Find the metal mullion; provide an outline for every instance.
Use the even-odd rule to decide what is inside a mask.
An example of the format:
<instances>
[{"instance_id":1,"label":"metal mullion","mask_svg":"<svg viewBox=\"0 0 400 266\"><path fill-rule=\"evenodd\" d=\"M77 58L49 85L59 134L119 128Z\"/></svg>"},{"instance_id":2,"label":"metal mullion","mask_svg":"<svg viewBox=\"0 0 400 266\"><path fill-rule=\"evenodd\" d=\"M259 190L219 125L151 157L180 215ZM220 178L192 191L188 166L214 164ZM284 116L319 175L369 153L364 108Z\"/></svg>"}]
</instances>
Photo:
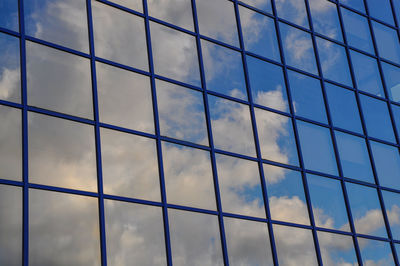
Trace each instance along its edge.
<instances>
[{"instance_id":1,"label":"metal mullion","mask_svg":"<svg viewBox=\"0 0 400 266\"><path fill-rule=\"evenodd\" d=\"M159 172L160 190L162 205L162 210L164 226L165 249L167 265L171 266L173 265L172 261L171 246L169 226L168 210L165 183L165 179L163 165L162 144L160 136L160 131L158 109L157 100L155 79L153 58L152 49L150 27L150 21L149 17L148 12L147 0L143 0L144 21L145 25L146 38L148 57L149 66L152 97L154 117L154 121L156 138L156 142Z\"/></svg>"},{"instance_id":2,"label":"metal mullion","mask_svg":"<svg viewBox=\"0 0 400 266\"><path fill-rule=\"evenodd\" d=\"M238 35L240 44L243 67L249 103L249 108L251 119L254 141L255 146L256 150L257 160L259 169L260 179L263 195L264 204L264 208L267 220L271 221L271 217L268 194L265 175L264 170L264 165L262 159L261 148L258 133L253 100L250 82L249 77L249 73L247 65L247 61L243 37L242 27L240 18L239 7L237 1L233 1L237 26ZM273 227L271 222L267 222L267 227L268 227L271 252L273 261L275 265L279 265L276 248L274 235L273 231Z\"/></svg>"},{"instance_id":3,"label":"metal mullion","mask_svg":"<svg viewBox=\"0 0 400 266\"><path fill-rule=\"evenodd\" d=\"M211 124L211 117L209 108L208 97L204 66L203 61L201 45L201 37L199 27L196 4L196 0L191 0L193 18L194 26L196 37L196 41L198 57L198 61L200 73L201 82L203 90L203 95L205 115L206 119L208 136L210 149L211 164L213 173L216 204L217 205L218 219L220 231L220 237L224 263L227 266L229 266L229 260L226 241L225 232L224 221L222 213L222 206L218 178L216 162L215 149L214 145L212 129ZM213 43L219 43L218 41Z\"/></svg>"}]
</instances>

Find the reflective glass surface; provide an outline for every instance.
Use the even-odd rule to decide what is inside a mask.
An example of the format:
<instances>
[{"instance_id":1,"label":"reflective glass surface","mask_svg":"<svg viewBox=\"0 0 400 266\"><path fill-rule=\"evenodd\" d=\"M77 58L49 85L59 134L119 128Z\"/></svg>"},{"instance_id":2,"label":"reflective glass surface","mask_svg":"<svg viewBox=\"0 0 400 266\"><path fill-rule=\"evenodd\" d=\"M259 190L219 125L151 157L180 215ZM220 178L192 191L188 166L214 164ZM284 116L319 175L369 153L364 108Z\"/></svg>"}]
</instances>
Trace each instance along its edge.
<instances>
[{"instance_id":1,"label":"reflective glass surface","mask_svg":"<svg viewBox=\"0 0 400 266\"><path fill-rule=\"evenodd\" d=\"M264 265L266 266L273 265L271 250L268 233L268 229L265 223L256 222L247 220L229 218L225 218L224 221L227 245L227 247L229 254L229 261L230 265Z\"/></svg>"},{"instance_id":2,"label":"reflective glass surface","mask_svg":"<svg viewBox=\"0 0 400 266\"><path fill-rule=\"evenodd\" d=\"M196 266L205 265L213 265L217 266L224 265L222 255L220 237L217 217L213 215L202 214L178 210L170 209L168 211L170 228L172 257L174 265L188 265L188 264Z\"/></svg>"},{"instance_id":3,"label":"reflective glass surface","mask_svg":"<svg viewBox=\"0 0 400 266\"><path fill-rule=\"evenodd\" d=\"M149 15L175 25L189 30L193 30L193 21L191 1L189 0L170 0L166 1L152 0L148 0L147 3L149 11ZM139 0L135 0L140 3L142 2Z\"/></svg>"},{"instance_id":4,"label":"reflective glass surface","mask_svg":"<svg viewBox=\"0 0 400 266\"><path fill-rule=\"evenodd\" d=\"M377 22L372 22L374 32L377 44L377 48L380 56L384 58L392 61L400 65L400 45L397 33L395 30Z\"/></svg>"},{"instance_id":5,"label":"reflective glass surface","mask_svg":"<svg viewBox=\"0 0 400 266\"><path fill-rule=\"evenodd\" d=\"M382 62L381 64L383 72L385 82L389 96L390 99L397 102L400 102L400 68L397 67L390 64L389 64Z\"/></svg>"},{"instance_id":6,"label":"reflective glass surface","mask_svg":"<svg viewBox=\"0 0 400 266\"><path fill-rule=\"evenodd\" d=\"M139 265L166 265L166 257L165 253L162 214L161 208L150 206L117 201L105 200L105 225L107 244L107 261L108 265L128 265L133 262Z\"/></svg>"},{"instance_id":7,"label":"reflective glass surface","mask_svg":"<svg viewBox=\"0 0 400 266\"><path fill-rule=\"evenodd\" d=\"M305 2L301 1L293 1L279 0L275 0L275 3L277 11L277 15L282 18L303 27L308 28L309 26L307 17L307 13L306 9Z\"/></svg>"},{"instance_id":8,"label":"reflective glass surface","mask_svg":"<svg viewBox=\"0 0 400 266\"><path fill-rule=\"evenodd\" d=\"M362 259L365 265L380 265L384 266L395 265L393 258L392 251L391 253L390 243L381 241L366 239L362 238L358 238Z\"/></svg>"},{"instance_id":9,"label":"reflective glass surface","mask_svg":"<svg viewBox=\"0 0 400 266\"><path fill-rule=\"evenodd\" d=\"M49 191L29 189L29 265L100 265L100 242L97 199L92 197L88 197Z\"/></svg>"},{"instance_id":10,"label":"reflective glass surface","mask_svg":"<svg viewBox=\"0 0 400 266\"><path fill-rule=\"evenodd\" d=\"M224 212L234 213L238 214L265 218L265 214L264 203L258 164L255 162L219 154L217 154L216 159L219 185L222 208Z\"/></svg>"},{"instance_id":11,"label":"reflective glass surface","mask_svg":"<svg viewBox=\"0 0 400 266\"><path fill-rule=\"evenodd\" d=\"M105 64L97 63L96 65L99 118L101 122L126 128L148 132L154 132L154 128L153 111L151 90L149 77Z\"/></svg>"},{"instance_id":12,"label":"reflective glass surface","mask_svg":"<svg viewBox=\"0 0 400 266\"><path fill-rule=\"evenodd\" d=\"M208 145L208 140L203 98L201 92L200 92L159 80L156 81L158 107L158 111L161 134L167 136L204 145Z\"/></svg>"},{"instance_id":13,"label":"reflective glass surface","mask_svg":"<svg viewBox=\"0 0 400 266\"><path fill-rule=\"evenodd\" d=\"M82 0L30 0L28 1L24 1L25 25L25 30L28 35L74 49L89 53L87 16L86 9L86 1Z\"/></svg>"},{"instance_id":14,"label":"reflective glass surface","mask_svg":"<svg viewBox=\"0 0 400 266\"><path fill-rule=\"evenodd\" d=\"M392 110L394 123L396 124L396 129L398 134L400 134L400 106L392 104L391 103L391 108Z\"/></svg>"},{"instance_id":15,"label":"reflective glass surface","mask_svg":"<svg viewBox=\"0 0 400 266\"><path fill-rule=\"evenodd\" d=\"M248 69L248 74L254 103L268 107L278 110L287 112L289 110L288 106L286 88L282 67L254 58L256 57L248 56L246 57Z\"/></svg>"},{"instance_id":16,"label":"reflective glass surface","mask_svg":"<svg viewBox=\"0 0 400 266\"><path fill-rule=\"evenodd\" d=\"M316 226L321 227L346 231L350 231L347 213L342 189L340 181L310 174L307 174L307 179L314 217Z\"/></svg>"},{"instance_id":17,"label":"reflective glass surface","mask_svg":"<svg viewBox=\"0 0 400 266\"><path fill-rule=\"evenodd\" d=\"M109 1L130 9L132 9L139 12L143 12L142 1L138 0L109 0ZM149 5L151 1L149 1L148 3Z\"/></svg>"},{"instance_id":18,"label":"reflective glass surface","mask_svg":"<svg viewBox=\"0 0 400 266\"><path fill-rule=\"evenodd\" d=\"M244 43L246 50L251 52L276 61L280 61L280 55L278 43L275 28L275 24L273 19L255 12L243 7L240 7L240 18L242 23L244 27L242 28L243 34Z\"/></svg>"},{"instance_id":19,"label":"reflective glass surface","mask_svg":"<svg viewBox=\"0 0 400 266\"><path fill-rule=\"evenodd\" d=\"M93 115L92 104L92 85L90 75L90 62L88 59L31 42L27 42L26 52L27 84L28 103L31 105L55 111L92 119Z\"/></svg>"},{"instance_id":20,"label":"reflective glass surface","mask_svg":"<svg viewBox=\"0 0 400 266\"><path fill-rule=\"evenodd\" d=\"M297 124L304 163L305 168L330 174L337 175L337 168L333 148L331 137L329 130L326 128L318 126L308 123L300 121L297 121Z\"/></svg>"},{"instance_id":21,"label":"reflective glass surface","mask_svg":"<svg viewBox=\"0 0 400 266\"><path fill-rule=\"evenodd\" d=\"M294 111L296 115L311 119L323 123L327 123L327 119L325 110L325 106L320 81L316 79L310 77L293 71L288 71L288 78L290 86L291 93Z\"/></svg>"},{"instance_id":22,"label":"reflective glass surface","mask_svg":"<svg viewBox=\"0 0 400 266\"><path fill-rule=\"evenodd\" d=\"M400 194L387 191L382 191L384 202L386 209L386 215L387 215L390 226L391 232L393 236L394 239L400 239L400 225L398 217L399 217L400 213Z\"/></svg>"},{"instance_id":23,"label":"reflective glass surface","mask_svg":"<svg viewBox=\"0 0 400 266\"><path fill-rule=\"evenodd\" d=\"M165 183L168 203L215 210L216 208L214 186L209 152L191 148L174 144L163 142L163 156Z\"/></svg>"},{"instance_id":24,"label":"reflective glass surface","mask_svg":"<svg viewBox=\"0 0 400 266\"><path fill-rule=\"evenodd\" d=\"M367 0L368 7L370 15L375 18L383 21L389 24L390 24L394 25L394 21L392 11L391 2L393 1L387 0Z\"/></svg>"},{"instance_id":25,"label":"reflective glass surface","mask_svg":"<svg viewBox=\"0 0 400 266\"><path fill-rule=\"evenodd\" d=\"M111 60L121 64L145 70L148 70L148 62L145 33L144 28L144 20L139 17L93 0L91 0L92 5L93 21L96 56ZM114 26L118 24L118 28Z\"/></svg>"},{"instance_id":26,"label":"reflective glass surface","mask_svg":"<svg viewBox=\"0 0 400 266\"><path fill-rule=\"evenodd\" d=\"M340 25L337 9L335 4L325 0L308 0L313 21L313 25L314 31L336 40L341 41L343 40Z\"/></svg>"},{"instance_id":27,"label":"reflective glass surface","mask_svg":"<svg viewBox=\"0 0 400 266\"><path fill-rule=\"evenodd\" d=\"M330 233L318 231L318 239L320 246L321 255L323 264L328 266L339 265L358 265L356 254L354 249L353 240L351 236Z\"/></svg>"},{"instance_id":28,"label":"reflective glass surface","mask_svg":"<svg viewBox=\"0 0 400 266\"><path fill-rule=\"evenodd\" d=\"M10 101L17 102L21 101L20 63L20 55L19 48L20 50L19 42L18 38L13 37L9 35L4 34L0 34L0 47L2 48L0 51L0 99ZM1 9L1 1L0 3L0 11ZM1 24L1 17L0 22Z\"/></svg>"},{"instance_id":29,"label":"reflective glass surface","mask_svg":"<svg viewBox=\"0 0 400 266\"><path fill-rule=\"evenodd\" d=\"M341 3L345 4L345 5L354 9L361 12L365 13L365 8L364 1L362 0L340 0Z\"/></svg>"},{"instance_id":30,"label":"reflective glass surface","mask_svg":"<svg viewBox=\"0 0 400 266\"><path fill-rule=\"evenodd\" d=\"M30 182L60 187L93 191L97 191L96 159L95 152L94 130L91 126L67 120L30 112L28 115L29 121L29 178Z\"/></svg>"},{"instance_id":31,"label":"reflective glass surface","mask_svg":"<svg viewBox=\"0 0 400 266\"><path fill-rule=\"evenodd\" d=\"M19 19L18 12L18 2L14 0L1 0L0 3L1 16L0 19L0 27L7 28L11 30L17 31L19 30L18 25L18 17Z\"/></svg>"},{"instance_id":32,"label":"reflective glass surface","mask_svg":"<svg viewBox=\"0 0 400 266\"><path fill-rule=\"evenodd\" d=\"M400 190L400 156L398 148L376 142L371 141L371 147L375 165L376 170L380 185Z\"/></svg>"},{"instance_id":33,"label":"reflective glass surface","mask_svg":"<svg viewBox=\"0 0 400 266\"><path fill-rule=\"evenodd\" d=\"M160 199L159 178L156 146L154 140L130 134L102 128L101 131L102 167L103 187L104 193L120 196L138 198L157 201L161 200Z\"/></svg>"}]
</instances>

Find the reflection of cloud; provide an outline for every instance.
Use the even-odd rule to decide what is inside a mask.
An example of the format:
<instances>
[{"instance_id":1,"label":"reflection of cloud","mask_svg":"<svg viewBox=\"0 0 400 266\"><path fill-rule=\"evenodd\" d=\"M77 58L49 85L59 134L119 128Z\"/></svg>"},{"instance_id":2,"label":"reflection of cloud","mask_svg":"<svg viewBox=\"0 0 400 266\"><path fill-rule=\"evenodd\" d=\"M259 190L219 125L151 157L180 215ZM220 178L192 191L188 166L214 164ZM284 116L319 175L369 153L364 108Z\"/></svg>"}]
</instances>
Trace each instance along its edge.
<instances>
[{"instance_id":1,"label":"reflection of cloud","mask_svg":"<svg viewBox=\"0 0 400 266\"><path fill-rule=\"evenodd\" d=\"M20 85L20 73L19 69L11 69L5 68L3 67L0 72L0 97L1 99L10 100L17 98L16 95L19 95Z\"/></svg>"}]
</instances>

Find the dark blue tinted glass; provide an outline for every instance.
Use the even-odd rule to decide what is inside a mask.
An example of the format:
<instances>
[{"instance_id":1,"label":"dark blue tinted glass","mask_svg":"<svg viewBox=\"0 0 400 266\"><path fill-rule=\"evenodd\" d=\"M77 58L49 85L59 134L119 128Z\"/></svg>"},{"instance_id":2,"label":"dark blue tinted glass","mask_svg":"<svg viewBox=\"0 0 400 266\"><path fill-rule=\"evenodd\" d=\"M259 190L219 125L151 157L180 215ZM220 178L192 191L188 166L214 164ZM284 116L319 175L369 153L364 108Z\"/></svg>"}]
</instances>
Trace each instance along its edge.
<instances>
[{"instance_id":1,"label":"dark blue tinted glass","mask_svg":"<svg viewBox=\"0 0 400 266\"><path fill-rule=\"evenodd\" d=\"M381 63L385 82L388 94L390 99L397 102L400 102L400 68L397 67L393 65L383 62Z\"/></svg>"},{"instance_id":2,"label":"dark blue tinted glass","mask_svg":"<svg viewBox=\"0 0 400 266\"><path fill-rule=\"evenodd\" d=\"M371 142L371 147L377 174L381 186L389 187L400 190L400 156L398 148L376 142Z\"/></svg>"},{"instance_id":3,"label":"dark blue tinted glass","mask_svg":"<svg viewBox=\"0 0 400 266\"><path fill-rule=\"evenodd\" d=\"M380 56L384 58L392 61L400 65L400 45L398 36L396 30L395 30L377 22L372 22L374 32L377 44L377 48Z\"/></svg>"},{"instance_id":4,"label":"dark blue tinted glass","mask_svg":"<svg viewBox=\"0 0 400 266\"><path fill-rule=\"evenodd\" d=\"M392 11L391 4L391 0L367 0L368 8L370 16L383 21L389 24L394 24L393 16Z\"/></svg>"},{"instance_id":5,"label":"dark blue tinted glass","mask_svg":"<svg viewBox=\"0 0 400 266\"><path fill-rule=\"evenodd\" d=\"M12 0L1 0L0 3L0 27L11 29L11 30L18 31L18 1Z\"/></svg>"}]
</instances>

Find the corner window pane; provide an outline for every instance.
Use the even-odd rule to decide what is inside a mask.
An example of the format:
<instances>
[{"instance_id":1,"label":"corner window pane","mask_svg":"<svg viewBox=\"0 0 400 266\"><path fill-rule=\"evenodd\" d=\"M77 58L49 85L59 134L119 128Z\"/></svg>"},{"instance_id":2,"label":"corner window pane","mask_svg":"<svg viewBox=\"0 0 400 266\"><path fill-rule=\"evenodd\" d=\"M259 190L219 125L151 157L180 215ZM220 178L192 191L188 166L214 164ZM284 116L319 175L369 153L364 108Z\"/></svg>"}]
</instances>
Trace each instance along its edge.
<instances>
[{"instance_id":1,"label":"corner window pane","mask_svg":"<svg viewBox=\"0 0 400 266\"><path fill-rule=\"evenodd\" d=\"M108 200L105 200L105 226L107 245L107 261L109 265L129 265L133 262L138 265L158 265L156 266L166 265L166 261L163 223L162 212L162 208L131 203Z\"/></svg>"},{"instance_id":2,"label":"corner window pane","mask_svg":"<svg viewBox=\"0 0 400 266\"><path fill-rule=\"evenodd\" d=\"M191 0L168 0L166 1L152 0L147 1L149 15L157 18L180 27L193 31L194 26L193 24L193 20Z\"/></svg>"},{"instance_id":3,"label":"corner window pane","mask_svg":"<svg viewBox=\"0 0 400 266\"><path fill-rule=\"evenodd\" d=\"M352 237L350 236L330 233L318 231L318 238L323 265L358 265L358 263Z\"/></svg>"},{"instance_id":4,"label":"corner window pane","mask_svg":"<svg viewBox=\"0 0 400 266\"><path fill-rule=\"evenodd\" d=\"M215 146L216 148L232 152L239 153L250 156L255 156L255 147L249 107L246 105L227 100L209 95L209 102L211 121Z\"/></svg>"},{"instance_id":5,"label":"corner window pane","mask_svg":"<svg viewBox=\"0 0 400 266\"><path fill-rule=\"evenodd\" d=\"M16 31L19 31L19 27L18 18L19 20L18 11L18 2L14 0L1 0L0 3L0 15L1 13L0 20L0 27L1 27Z\"/></svg>"},{"instance_id":6,"label":"corner window pane","mask_svg":"<svg viewBox=\"0 0 400 266\"><path fill-rule=\"evenodd\" d=\"M105 194L110 194L120 196L144 199L156 201L160 201L160 197L159 176L157 158L156 144L154 140L135 135L102 128L100 133L101 137L102 165L103 188Z\"/></svg>"},{"instance_id":7,"label":"corner window pane","mask_svg":"<svg viewBox=\"0 0 400 266\"><path fill-rule=\"evenodd\" d=\"M151 133L154 132L154 125L153 114L152 97L150 83L150 79L146 76L108 65L100 63L96 63L99 118L101 122L117 126Z\"/></svg>"},{"instance_id":8,"label":"corner window pane","mask_svg":"<svg viewBox=\"0 0 400 266\"><path fill-rule=\"evenodd\" d=\"M266 218L265 213L262 187L261 187L259 170L257 162L237 158L219 154L217 154L216 159L218 174L218 180L223 211L237 214L260 217L261 218Z\"/></svg>"},{"instance_id":9,"label":"corner window pane","mask_svg":"<svg viewBox=\"0 0 400 266\"><path fill-rule=\"evenodd\" d=\"M48 191L29 189L29 263L34 266L49 265L100 265L100 244L99 227L98 200L93 197L88 197Z\"/></svg>"},{"instance_id":10,"label":"corner window pane","mask_svg":"<svg viewBox=\"0 0 400 266\"><path fill-rule=\"evenodd\" d=\"M91 79L90 61L88 59L38 44L31 42L27 42L26 52L27 52L26 64L27 72L27 90L28 104L38 107L91 119L93 118L92 86Z\"/></svg>"},{"instance_id":11,"label":"corner window pane","mask_svg":"<svg viewBox=\"0 0 400 266\"><path fill-rule=\"evenodd\" d=\"M174 138L197 143L203 145L208 145L208 135L205 117L203 95L201 92L193 90L170 83L159 80L156 80L157 93L158 111L161 135L168 136Z\"/></svg>"},{"instance_id":12,"label":"corner window pane","mask_svg":"<svg viewBox=\"0 0 400 266\"><path fill-rule=\"evenodd\" d=\"M361 255L364 265L384 265L382 266L391 265L395 265L389 241L387 242L361 238L358 238L359 243L360 247Z\"/></svg>"},{"instance_id":13,"label":"corner window pane","mask_svg":"<svg viewBox=\"0 0 400 266\"><path fill-rule=\"evenodd\" d=\"M246 57L247 63L249 80L251 88L253 101L254 103L282 111L287 112L289 111L286 88L282 67L272 64L268 62L257 59L254 57L248 56Z\"/></svg>"},{"instance_id":14,"label":"corner window pane","mask_svg":"<svg viewBox=\"0 0 400 266\"><path fill-rule=\"evenodd\" d=\"M379 181L381 186L383 186L395 189L400 189L400 156L398 148L372 141L370 142L376 170Z\"/></svg>"},{"instance_id":15,"label":"corner window pane","mask_svg":"<svg viewBox=\"0 0 400 266\"><path fill-rule=\"evenodd\" d=\"M250 9L239 6L240 15L242 26L243 35L243 39L246 50L251 52L276 61L280 61L280 55L277 38L275 27L275 23L273 19L264 15L255 12L250 10Z\"/></svg>"},{"instance_id":16,"label":"corner window pane","mask_svg":"<svg viewBox=\"0 0 400 266\"><path fill-rule=\"evenodd\" d=\"M201 42L203 58L205 76L208 90L210 90L227 95L245 100L247 100L246 86L241 53L235 51L231 49L203 40Z\"/></svg>"},{"instance_id":17,"label":"corner window pane","mask_svg":"<svg viewBox=\"0 0 400 266\"><path fill-rule=\"evenodd\" d=\"M292 120L288 117L271 112L259 109L255 109L255 113L257 124L258 136L260 144L261 154L264 159L270 160L286 164L289 164L298 166L299 164L296 144L293 129Z\"/></svg>"},{"instance_id":18,"label":"corner window pane","mask_svg":"<svg viewBox=\"0 0 400 266\"><path fill-rule=\"evenodd\" d=\"M280 221L296 223L308 225L310 224L308 211L301 173L296 171L291 170L275 166L264 164L264 173L266 180L271 215L271 219Z\"/></svg>"},{"instance_id":19,"label":"corner window pane","mask_svg":"<svg viewBox=\"0 0 400 266\"><path fill-rule=\"evenodd\" d=\"M215 194L212 169L211 170L210 152L179 145L162 142L165 183L168 203L213 210L216 210Z\"/></svg>"},{"instance_id":20,"label":"corner window pane","mask_svg":"<svg viewBox=\"0 0 400 266\"><path fill-rule=\"evenodd\" d=\"M171 240L172 260L174 264L178 266L189 265L211 265L220 266L224 265L221 246L218 220L217 216L179 210L169 209L168 211L170 230Z\"/></svg>"},{"instance_id":21,"label":"corner window pane","mask_svg":"<svg viewBox=\"0 0 400 266\"><path fill-rule=\"evenodd\" d=\"M25 24L25 30L28 35L51 42L77 50L85 52L89 52L88 33L86 2L85 0L31 0L24 2Z\"/></svg>"},{"instance_id":22,"label":"corner window pane","mask_svg":"<svg viewBox=\"0 0 400 266\"><path fill-rule=\"evenodd\" d=\"M274 265L272 258L271 248L270 245L267 224L253 221L229 218L224 218L224 223L226 238L229 260L229 265L237 266L248 265L266 265L270 266Z\"/></svg>"},{"instance_id":23,"label":"corner window pane","mask_svg":"<svg viewBox=\"0 0 400 266\"><path fill-rule=\"evenodd\" d=\"M330 2L325 0L309 0L309 4L312 17L313 27L315 31L328 37L342 42L343 41L337 9L336 4Z\"/></svg>"},{"instance_id":24,"label":"corner window pane","mask_svg":"<svg viewBox=\"0 0 400 266\"><path fill-rule=\"evenodd\" d=\"M330 174L337 175L338 174L331 136L329 130L329 129L300 121L297 121L299 135L301 147L304 163L304 167L308 169L322 172Z\"/></svg>"},{"instance_id":25,"label":"corner window pane","mask_svg":"<svg viewBox=\"0 0 400 266\"><path fill-rule=\"evenodd\" d=\"M377 22L372 22L374 32L379 53L380 56L384 58L392 61L400 65L400 45L398 36L397 31L393 29L383 25Z\"/></svg>"},{"instance_id":26,"label":"corner window pane","mask_svg":"<svg viewBox=\"0 0 400 266\"><path fill-rule=\"evenodd\" d=\"M151 22L150 25L152 44L154 67L155 73L166 77L197 86L201 86L196 40L193 36L184 33L162 25L157 23Z\"/></svg>"},{"instance_id":27,"label":"corner window pane","mask_svg":"<svg viewBox=\"0 0 400 266\"><path fill-rule=\"evenodd\" d=\"M146 38L143 18L137 16L102 3L92 0L92 6L94 38L96 56L129 66L145 70L148 70L148 63Z\"/></svg>"},{"instance_id":28,"label":"corner window pane","mask_svg":"<svg viewBox=\"0 0 400 266\"><path fill-rule=\"evenodd\" d=\"M96 156L95 149L94 128L91 126L59 118L29 112L28 116L29 120L29 126L28 130L29 134L29 176L30 182L53 186L92 191L97 191Z\"/></svg>"},{"instance_id":29,"label":"corner window pane","mask_svg":"<svg viewBox=\"0 0 400 266\"><path fill-rule=\"evenodd\" d=\"M20 52L19 39L12 36L0 33L0 94L0 99L10 101L17 102L21 102L20 60ZM0 11L1 9L1 1L0 3Z\"/></svg>"}]
</instances>

